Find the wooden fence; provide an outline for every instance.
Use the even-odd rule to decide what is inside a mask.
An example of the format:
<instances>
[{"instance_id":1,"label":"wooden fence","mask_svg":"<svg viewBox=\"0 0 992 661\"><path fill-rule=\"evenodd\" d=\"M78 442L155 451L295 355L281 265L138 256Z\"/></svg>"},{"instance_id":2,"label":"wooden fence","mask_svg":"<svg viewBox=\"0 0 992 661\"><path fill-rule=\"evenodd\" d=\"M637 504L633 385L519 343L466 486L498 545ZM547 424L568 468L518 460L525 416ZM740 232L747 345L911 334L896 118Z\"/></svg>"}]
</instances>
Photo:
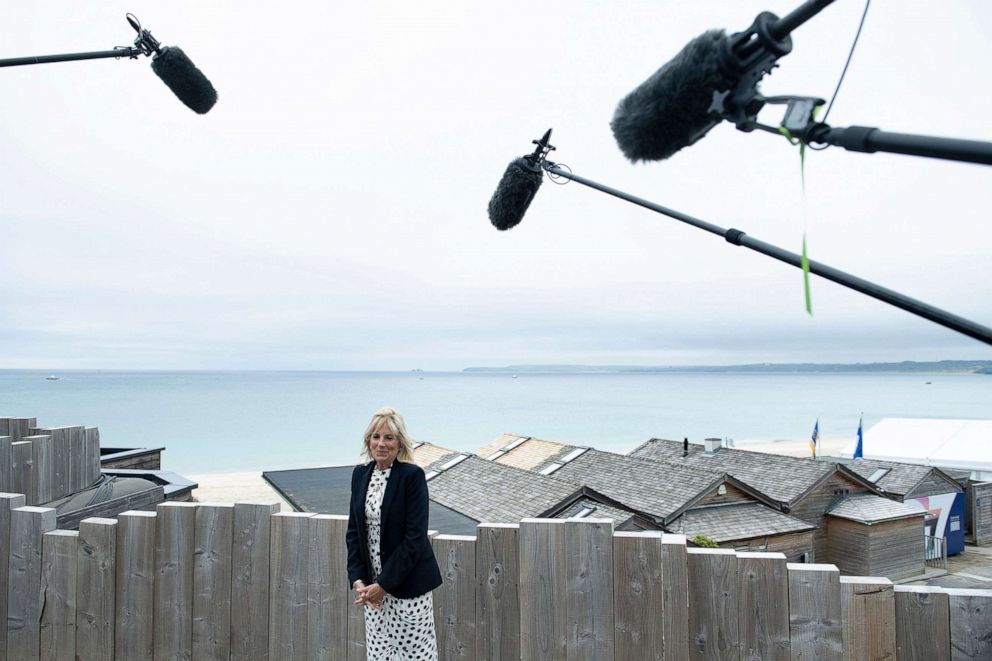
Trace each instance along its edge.
<instances>
[{"instance_id":1,"label":"wooden fence","mask_svg":"<svg viewBox=\"0 0 992 661\"><path fill-rule=\"evenodd\" d=\"M436 535L432 541L445 583L433 594L441 660L591 660L775 660L992 659L992 591L894 587L887 579L841 576L833 565L787 564L782 554L687 548L684 536L653 533L614 532L610 520L525 520L516 525L481 524L475 537ZM162 502L155 512L127 512L114 519L90 518L75 531L56 531L53 509L24 506L24 496L0 493L0 559L0 614L8 625L0 632L0 658L19 661L48 660L352 660L365 658L362 611L353 606L346 573L346 517L279 512L276 504L241 503L230 505Z\"/></svg>"}]
</instances>

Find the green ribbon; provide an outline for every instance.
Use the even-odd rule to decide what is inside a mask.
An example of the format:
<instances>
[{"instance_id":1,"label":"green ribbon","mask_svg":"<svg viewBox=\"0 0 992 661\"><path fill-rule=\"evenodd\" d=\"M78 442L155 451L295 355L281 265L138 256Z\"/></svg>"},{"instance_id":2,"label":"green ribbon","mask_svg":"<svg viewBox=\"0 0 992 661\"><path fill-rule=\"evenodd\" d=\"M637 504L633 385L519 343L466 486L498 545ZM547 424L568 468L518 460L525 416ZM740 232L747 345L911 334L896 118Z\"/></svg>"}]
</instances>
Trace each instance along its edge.
<instances>
[{"instance_id":1,"label":"green ribbon","mask_svg":"<svg viewBox=\"0 0 992 661\"><path fill-rule=\"evenodd\" d=\"M808 314L812 317L812 310L809 261L807 253L807 237L805 212L804 214L804 230L802 244L801 264L803 272L804 285L805 307ZM788 129L784 127L779 127L779 131L787 140L793 146L798 145L799 149L801 170L801 185L803 196L803 204L805 209L806 198L805 183L805 143L798 139L793 137Z\"/></svg>"}]
</instances>

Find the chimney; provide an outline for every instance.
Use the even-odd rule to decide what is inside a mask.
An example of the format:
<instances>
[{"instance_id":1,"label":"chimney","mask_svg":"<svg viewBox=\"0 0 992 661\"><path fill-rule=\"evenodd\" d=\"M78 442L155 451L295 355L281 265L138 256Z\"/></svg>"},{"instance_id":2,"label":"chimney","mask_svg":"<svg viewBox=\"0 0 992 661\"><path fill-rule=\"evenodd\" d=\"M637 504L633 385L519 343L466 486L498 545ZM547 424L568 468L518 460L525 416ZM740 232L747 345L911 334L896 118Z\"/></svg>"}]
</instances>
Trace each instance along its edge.
<instances>
[{"instance_id":1,"label":"chimney","mask_svg":"<svg viewBox=\"0 0 992 661\"><path fill-rule=\"evenodd\" d=\"M687 457L688 456L689 448L689 444L688 439L689 438L685 437L683 443L683 458Z\"/></svg>"},{"instance_id":2,"label":"chimney","mask_svg":"<svg viewBox=\"0 0 992 661\"><path fill-rule=\"evenodd\" d=\"M714 456L721 446L722 442L721 438L706 438L704 441L704 451L703 456L708 457Z\"/></svg>"}]
</instances>

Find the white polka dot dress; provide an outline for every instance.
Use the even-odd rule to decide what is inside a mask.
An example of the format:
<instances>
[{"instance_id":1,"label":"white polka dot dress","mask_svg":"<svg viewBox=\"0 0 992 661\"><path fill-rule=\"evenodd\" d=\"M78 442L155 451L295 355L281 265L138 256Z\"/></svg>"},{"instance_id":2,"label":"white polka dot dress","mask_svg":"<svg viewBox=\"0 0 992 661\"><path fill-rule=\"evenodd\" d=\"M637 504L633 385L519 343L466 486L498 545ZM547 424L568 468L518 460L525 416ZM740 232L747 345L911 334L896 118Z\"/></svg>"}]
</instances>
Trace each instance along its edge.
<instances>
[{"instance_id":1,"label":"white polka dot dress","mask_svg":"<svg viewBox=\"0 0 992 661\"><path fill-rule=\"evenodd\" d=\"M380 608L364 607L367 661L437 661L438 657L431 592L417 597L403 600L386 594ZM381 506L390 470L381 471L374 468L368 489L365 504L368 533L368 543L374 575L381 573L380 539Z\"/></svg>"}]
</instances>

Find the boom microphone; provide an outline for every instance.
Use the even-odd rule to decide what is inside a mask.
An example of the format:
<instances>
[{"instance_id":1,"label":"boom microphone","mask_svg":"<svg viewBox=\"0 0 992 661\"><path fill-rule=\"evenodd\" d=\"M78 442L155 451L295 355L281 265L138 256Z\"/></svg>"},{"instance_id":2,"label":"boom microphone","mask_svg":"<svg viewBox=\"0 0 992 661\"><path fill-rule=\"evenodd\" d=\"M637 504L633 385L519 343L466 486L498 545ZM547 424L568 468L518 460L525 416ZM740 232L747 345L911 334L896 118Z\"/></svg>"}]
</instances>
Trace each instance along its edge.
<instances>
[{"instance_id":1,"label":"boom microphone","mask_svg":"<svg viewBox=\"0 0 992 661\"><path fill-rule=\"evenodd\" d=\"M155 53L151 63L151 68L176 96L184 104L198 114L204 114L212 108L217 100L217 93L211 83L182 50L177 47L162 47L147 29L143 29L136 17L130 14L125 17L138 34L134 43L136 48L146 55Z\"/></svg>"},{"instance_id":2,"label":"boom microphone","mask_svg":"<svg viewBox=\"0 0 992 661\"><path fill-rule=\"evenodd\" d=\"M543 180L542 160L547 151L555 149L548 144L552 130L550 128L540 140L531 141L538 145L533 154L515 159L509 164L488 205L488 214L491 222L499 231L505 231L520 223Z\"/></svg>"},{"instance_id":3,"label":"boom microphone","mask_svg":"<svg viewBox=\"0 0 992 661\"><path fill-rule=\"evenodd\" d=\"M181 49L174 47L163 47L152 59L151 68L176 96L185 105L199 114L204 114L212 108L217 100L217 93L210 82Z\"/></svg>"},{"instance_id":4,"label":"boom microphone","mask_svg":"<svg viewBox=\"0 0 992 661\"><path fill-rule=\"evenodd\" d=\"M724 118L734 121L740 129L747 130L764 103L757 91L757 85L763 76L771 71L780 57L792 51L790 32L830 4L834 0L808 0L805 4L782 19L768 12L761 13L747 30L728 36L721 30L709 31L691 41L673 58L619 103L610 125L618 145L630 161L663 160L697 141Z\"/></svg>"}]
</instances>

